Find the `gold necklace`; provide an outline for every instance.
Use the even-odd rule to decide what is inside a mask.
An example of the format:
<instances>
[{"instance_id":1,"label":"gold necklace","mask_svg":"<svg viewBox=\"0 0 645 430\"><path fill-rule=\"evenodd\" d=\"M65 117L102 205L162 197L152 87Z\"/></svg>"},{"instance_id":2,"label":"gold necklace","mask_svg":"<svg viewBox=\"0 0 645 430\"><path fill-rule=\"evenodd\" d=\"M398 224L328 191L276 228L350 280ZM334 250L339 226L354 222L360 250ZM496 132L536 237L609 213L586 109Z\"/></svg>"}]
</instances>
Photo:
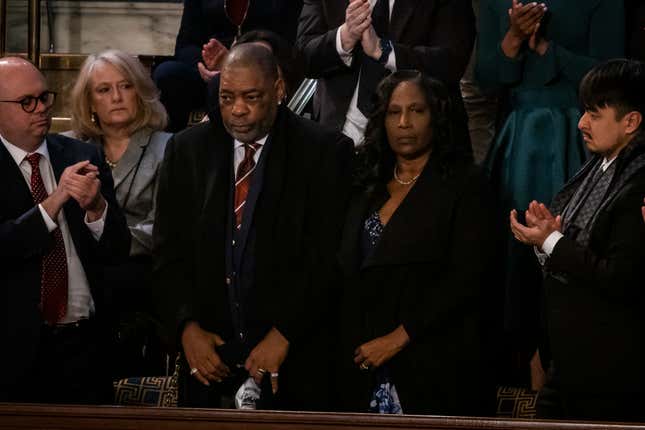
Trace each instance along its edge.
<instances>
[{"instance_id":1,"label":"gold necklace","mask_svg":"<svg viewBox=\"0 0 645 430\"><path fill-rule=\"evenodd\" d=\"M404 181L399 178L397 170L399 165L395 164L393 174L395 181L402 185L409 185L415 182L418 178L420 174L420 173L415 176L408 181Z\"/></svg>"}]
</instances>

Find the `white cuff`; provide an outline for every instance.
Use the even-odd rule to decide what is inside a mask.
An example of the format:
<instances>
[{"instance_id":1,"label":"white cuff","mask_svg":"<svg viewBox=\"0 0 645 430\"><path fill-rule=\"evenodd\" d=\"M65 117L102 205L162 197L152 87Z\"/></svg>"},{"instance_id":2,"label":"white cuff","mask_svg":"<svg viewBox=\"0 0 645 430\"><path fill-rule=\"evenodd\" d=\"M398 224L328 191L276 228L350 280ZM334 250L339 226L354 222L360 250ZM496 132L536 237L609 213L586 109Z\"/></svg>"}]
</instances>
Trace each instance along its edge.
<instances>
[{"instance_id":1,"label":"white cuff","mask_svg":"<svg viewBox=\"0 0 645 430\"><path fill-rule=\"evenodd\" d=\"M38 204L38 207L41 214L48 230L48 232L51 232L55 230L58 226L51 218L44 208L43 208L42 204Z\"/></svg>"},{"instance_id":2,"label":"white cuff","mask_svg":"<svg viewBox=\"0 0 645 430\"><path fill-rule=\"evenodd\" d=\"M84 221L86 225L90 231L95 240L99 241L101 239L104 229L106 216L108 208L108 204L106 200L106 204L103 213L99 219L93 222L89 222L87 217L87 213L85 214Z\"/></svg>"},{"instance_id":3,"label":"white cuff","mask_svg":"<svg viewBox=\"0 0 645 430\"><path fill-rule=\"evenodd\" d=\"M395 72L397 71L396 60L393 43L390 40L390 45L392 46L392 50L391 50L386 63L384 66L387 69L391 72Z\"/></svg>"},{"instance_id":4,"label":"white cuff","mask_svg":"<svg viewBox=\"0 0 645 430\"><path fill-rule=\"evenodd\" d=\"M558 231L554 231L547 237L542 246L542 251L550 257L558 241L563 237L562 233Z\"/></svg>"},{"instance_id":5,"label":"white cuff","mask_svg":"<svg viewBox=\"0 0 645 430\"><path fill-rule=\"evenodd\" d=\"M342 46L341 35L341 28L346 24L342 24L338 29L336 33L336 48L339 55L344 64L348 67L352 65L353 55L351 51L345 51Z\"/></svg>"}]
</instances>

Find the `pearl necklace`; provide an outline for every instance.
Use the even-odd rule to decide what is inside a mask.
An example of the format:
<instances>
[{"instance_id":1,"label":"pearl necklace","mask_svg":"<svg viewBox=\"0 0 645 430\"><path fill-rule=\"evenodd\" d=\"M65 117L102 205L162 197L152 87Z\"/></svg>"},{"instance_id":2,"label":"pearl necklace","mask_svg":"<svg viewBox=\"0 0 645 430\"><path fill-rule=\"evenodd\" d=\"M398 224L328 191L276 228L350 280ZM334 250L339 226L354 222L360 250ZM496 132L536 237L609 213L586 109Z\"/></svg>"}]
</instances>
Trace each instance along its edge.
<instances>
[{"instance_id":1,"label":"pearl necklace","mask_svg":"<svg viewBox=\"0 0 645 430\"><path fill-rule=\"evenodd\" d=\"M395 181L402 185L409 185L415 182L418 178L420 174L420 173L415 176L408 181L404 181L399 178L397 171L398 167L395 163L393 175L395 180Z\"/></svg>"},{"instance_id":2,"label":"pearl necklace","mask_svg":"<svg viewBox=\"0 0 645 430\"><path fill-rule=\"evenodd\" d=\"M114 162L108 159L106 155L105 157L105 161L108 166L110 169L114 169L117 165L117 162Z\"/></svg>"}]
</instances>

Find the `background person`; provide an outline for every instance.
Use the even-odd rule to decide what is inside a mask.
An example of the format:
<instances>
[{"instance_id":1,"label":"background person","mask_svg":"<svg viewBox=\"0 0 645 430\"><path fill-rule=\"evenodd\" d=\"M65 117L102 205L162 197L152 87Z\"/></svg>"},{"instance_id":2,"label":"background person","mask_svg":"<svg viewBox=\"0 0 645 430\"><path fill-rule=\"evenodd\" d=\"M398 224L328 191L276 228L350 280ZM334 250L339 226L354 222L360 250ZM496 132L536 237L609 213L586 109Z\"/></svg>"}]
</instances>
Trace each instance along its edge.
<instances>
[{"instance_id":1,"label":"background person","mask_svg":"<svg viewBox=\"0 0 645 430\"><path fill-rule=\"evenodd\" d=\"M373 96L380 80L388 74L399 69L417 69L443 82L450 89L458 120L462 126L457 129L466 137L457 141L471 151L467 131L467 119L461 98L459 83L469 61L475 36L474 17L470 0L350 0L305 0L299 22L296 46L303 55L306 77L319 79L313 102L313 119L341 131L359 145L362 141L369 115L373 107Z\"/></svg>"},{"instance_id":2,"label":"background person","mask_svg":"<svg viewBox=\"0 0 645 430\"><path fill-rule=\"evenodd\" d=\"M91 143L100 149L111 169L117 200L125 215L133 239L127 263L108 269L106 276L115 292L115 301L119 303L122 314L119 319L118 338L120 348L115 352L116 376L162 375L164 367L155 321L152 317L152 296L154 292L151 285L152 255L152 236L159 172L169 134L162 131L167 121L166 111L160 102L158 91L142 64L134 57L122 51L108 50L88 57L82 67L72 92L72 123L75 136Z\"/></svg>"},{"instance_id":3,"label":"background person","mask_svg":"<svg viewBox=\"0 0 645 430\"><path fill-rule=\"evenodd\" d=\"M228 17L225 7L242 11L248 7L241 30L245 32L256 29L267 29L279 34L292 44L295 40L297 22L302 6L302 0L264 0L260 1L220 0L184 0L184 9L176 42L174 59L160 64L153 73L154 80L161 92L161 99L169 114L168 131L174 132L179 131L186 127L191 110L204 108L207 94L207 84L216 74L227 49L231 47L238 30Z\"/></svg>"}]
</instances>

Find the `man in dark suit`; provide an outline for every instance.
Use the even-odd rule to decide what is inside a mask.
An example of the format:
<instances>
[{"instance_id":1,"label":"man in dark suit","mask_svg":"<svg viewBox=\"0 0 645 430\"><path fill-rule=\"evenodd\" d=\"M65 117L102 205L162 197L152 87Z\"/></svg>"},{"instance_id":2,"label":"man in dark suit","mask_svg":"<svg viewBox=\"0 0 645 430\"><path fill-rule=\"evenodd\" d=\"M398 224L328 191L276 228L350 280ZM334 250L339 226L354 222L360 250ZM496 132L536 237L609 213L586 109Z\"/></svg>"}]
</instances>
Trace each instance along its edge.
<instances>
[{"instance_id":1,"label":"man in dark suit","mask_svg":"<svg viewBox=\"0 0 645 430\"><path fill-rule=\"evenodd\" d=\"M271 30L293 44L295 39L298 16L302 7L302 0L264 0L260 1L236 0L184 0L184 7L180 26L176 41L174 58L159 65L154 71L153 78L161 93L161 100L168 112L169 118L168 131L177 132L186 127L191 110L204 108L207 94L207 83L219 73L219 63L238 35L238 28L234 23L241 22L240 31L245 33L251 30Z\"/></svg>"},{"instance_id":2,"label":"man in dark suit","mask_svg":"<svg viewBox=\"0 0 645 430\"><path fill-rule=\"evenodd\" d=\"M474 17L470 0L349 0L305 0L300 18L296 43L304 58L306 76L318 79L318 87L314 99L314 117L322 123L341 130L358 144L362 139L372 105L372 97L378 83L387 73L401 69L416 69L444 82L451 90L458 105L462 105L459 83L468 63L475 38ZM461 108L460 129L467 133L466 112Z\"/></svg>"},{"instance_id":3,"label":"man in dark suit","mask_svg":"<svg viewBox=\"0 0 645 430\"><path fill-rule=\"evenodd\" d=\"M548 341L540 351L541 359L550 358L550 369L538 403L538 415L549 418L594 419L628 421L645 419L645 344L645 321L643 317L645 273L639 269L645 259L645 227L639 210L645 191L645 138L643 118L645 114L645 64L628 60L612 60L597 66L582 80L580 92L585 111L578 124L587 146L595 154L580 171L556 196L550 210L538 202L532 202L526 214L527 226L518 223L515 211L511 211L511 228L518 241L534 246L544 269L544 317L547 327Z\"/></svg>"},{"instance_id":4,"label":"man in dark suit","mask_svg":"<svg viewBox=\"0 0 645 430\"><path fill-rule=\"evenodd\" d=\"M109 170L95 147L62 136L46 135L51 123L50 113L56 94L49 92L43 75L30 63L20 58L2 58L0 64L0 181L4 186L0 198L0 306L4 320L0 333L0 341L4 348L0 367L5 370L0 382L0 401L82 403L112 403L112 384L106 355L108 338L103 332L110 286L100 285L100 269L104 265L128 256L131 235L114 199L113 184Z\"/></svg>"},{"instance_id":5,"label":"man in dark suit","mask_svg":"<svg viewBox=\"0 0 645 430\"><path fill-rule=\"evenodd\" d=\"M162 299L161 310L182 349L186 361L180 374L180 404L212 408L229 406L240 385L252 378L264 389L257 407L309 410L326 409L329 395L330 322L334 321L329 300L335 281L333 269L348 187L352 143L343 135L296 116L282 105L284 90L273 55L265 46L242 43L231 50L222 69L219 95L221 116L177 134L168 144L161 173L153 238L156 261L156 277Z\"/></svg>"}]
</instances>

